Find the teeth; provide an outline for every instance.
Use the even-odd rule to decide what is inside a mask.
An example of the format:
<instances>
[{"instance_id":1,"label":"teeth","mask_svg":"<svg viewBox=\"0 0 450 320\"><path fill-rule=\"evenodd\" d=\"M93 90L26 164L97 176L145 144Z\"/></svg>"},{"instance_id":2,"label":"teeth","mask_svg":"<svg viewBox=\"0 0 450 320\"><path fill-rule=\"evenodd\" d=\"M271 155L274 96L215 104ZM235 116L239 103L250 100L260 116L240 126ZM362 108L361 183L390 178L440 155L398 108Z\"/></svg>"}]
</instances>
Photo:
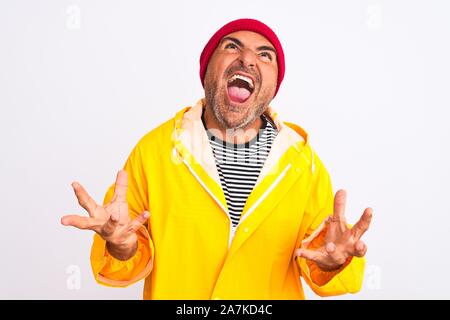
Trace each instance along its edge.
<instances>
[{"instance_id":1,"label":"teeth","mask_svg":"<svg viewBox=\"0 0 450 320\"><path fill-rule=\"evenodd\" d=\"M254 87L254 85L252 79L245 76L239 74L235 74L232 78L229 79L229 82L234 81L236 79L240 79L247 82L252 90Z\"/></svg>"}]
</instances>

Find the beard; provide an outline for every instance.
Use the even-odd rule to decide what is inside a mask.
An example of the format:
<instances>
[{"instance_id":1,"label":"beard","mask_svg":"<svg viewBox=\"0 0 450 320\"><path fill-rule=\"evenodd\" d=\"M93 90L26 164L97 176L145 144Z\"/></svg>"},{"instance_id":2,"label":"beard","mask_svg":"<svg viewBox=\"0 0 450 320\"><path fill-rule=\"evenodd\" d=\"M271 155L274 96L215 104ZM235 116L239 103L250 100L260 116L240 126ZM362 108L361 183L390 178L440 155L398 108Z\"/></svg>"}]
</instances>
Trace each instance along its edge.
<instances>
[{"instance_id":1,"label":"beard","mask_svg":"<svg viewBox=\"0 0 450 320\"><path fill-rule=\"evenodd\" d=\"M236 130L245 128L252 123L265 112L273 96L273 90L268 89L262 90L261 88L259 92L253 92L252 95L258 93L258 97L253 105L245 109L241 107L232 106L227 103L226 92L219 87L217 81L213 80L208 80L209 76L205 76L205 99L207 103L211 108L216 119L224 128Z\"/></svg>"}]
</instances>

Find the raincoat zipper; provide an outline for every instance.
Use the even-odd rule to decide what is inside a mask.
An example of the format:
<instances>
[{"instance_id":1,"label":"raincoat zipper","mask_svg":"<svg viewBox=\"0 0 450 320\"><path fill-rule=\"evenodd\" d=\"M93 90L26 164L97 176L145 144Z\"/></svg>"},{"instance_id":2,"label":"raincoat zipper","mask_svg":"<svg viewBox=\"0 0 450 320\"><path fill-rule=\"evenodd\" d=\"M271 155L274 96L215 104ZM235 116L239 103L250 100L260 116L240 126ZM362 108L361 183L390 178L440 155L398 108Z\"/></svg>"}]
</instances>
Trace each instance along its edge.
<instances>
[{"instance_id":1,"label":"raincoat zipper","mask_svg":"<svg viewBox=\"0 0 450 320\"><path fill-rule=\"evenodd\" d=\"M231 246L231 244L234 237L235 231L239 226L257 207L268 195L279 183L285 175L287 171L291 166L291 164L289 164L284 168L282 172L257 201L246 213L241 219L238 224L234 229L232 226L232 222L229 214L227 209L223 205L217 198L208 188L198 176L186 160L187 159L183 159L183 161L195 178L208 193L215 201L226 214L229 220L229 231L228 250Z\"/></svg>"}]
</instances>

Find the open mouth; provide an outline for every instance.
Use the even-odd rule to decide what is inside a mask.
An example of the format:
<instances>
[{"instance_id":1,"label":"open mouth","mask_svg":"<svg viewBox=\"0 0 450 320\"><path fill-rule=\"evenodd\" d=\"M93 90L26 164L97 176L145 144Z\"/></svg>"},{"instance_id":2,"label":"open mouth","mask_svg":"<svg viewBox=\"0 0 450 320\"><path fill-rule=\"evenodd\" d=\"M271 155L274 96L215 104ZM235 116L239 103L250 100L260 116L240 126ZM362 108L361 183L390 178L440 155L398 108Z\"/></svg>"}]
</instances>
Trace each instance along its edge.
<instances>
[{"instance_id":1,"label":"open mouth","mask_svg":"<svg viewBox=\"0 0 450 320\"><path fill-rule=\"evenodd\" d=\"M254 84L253 79L247 76L237 73L232 76L228 81L227 86L227 90L229 99L233 102L242 103L248 100L254 90Z\"/></svg>"}]
</instances>

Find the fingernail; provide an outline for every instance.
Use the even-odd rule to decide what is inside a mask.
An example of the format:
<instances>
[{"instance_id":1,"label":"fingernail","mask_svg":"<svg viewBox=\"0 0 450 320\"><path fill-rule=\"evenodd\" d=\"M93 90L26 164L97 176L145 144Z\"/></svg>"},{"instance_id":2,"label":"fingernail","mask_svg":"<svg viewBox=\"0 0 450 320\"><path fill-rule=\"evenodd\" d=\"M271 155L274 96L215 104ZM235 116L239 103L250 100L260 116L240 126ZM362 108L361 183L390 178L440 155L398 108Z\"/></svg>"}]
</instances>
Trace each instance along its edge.
<instances>
[{"instance_id":1,"label":"fingernail","mask_svg":"<svg viewBox=\"0 0 450 320\"><path fill-rule=\"evenodd\" d=\"M150 215L149 212L145 211L143 216L146 220Z\"/></svg>"},{"instance_id":2,"label":"fingernail","mask_svg":"<svg viewBox=\"0 0 450 320\"><path fill-rule=\"evenodd\" d=\"M330 252L330 253L335 251L335 247L334 243L331 242L327 244L327 251Z\"/></svg>"}]
</instances>

